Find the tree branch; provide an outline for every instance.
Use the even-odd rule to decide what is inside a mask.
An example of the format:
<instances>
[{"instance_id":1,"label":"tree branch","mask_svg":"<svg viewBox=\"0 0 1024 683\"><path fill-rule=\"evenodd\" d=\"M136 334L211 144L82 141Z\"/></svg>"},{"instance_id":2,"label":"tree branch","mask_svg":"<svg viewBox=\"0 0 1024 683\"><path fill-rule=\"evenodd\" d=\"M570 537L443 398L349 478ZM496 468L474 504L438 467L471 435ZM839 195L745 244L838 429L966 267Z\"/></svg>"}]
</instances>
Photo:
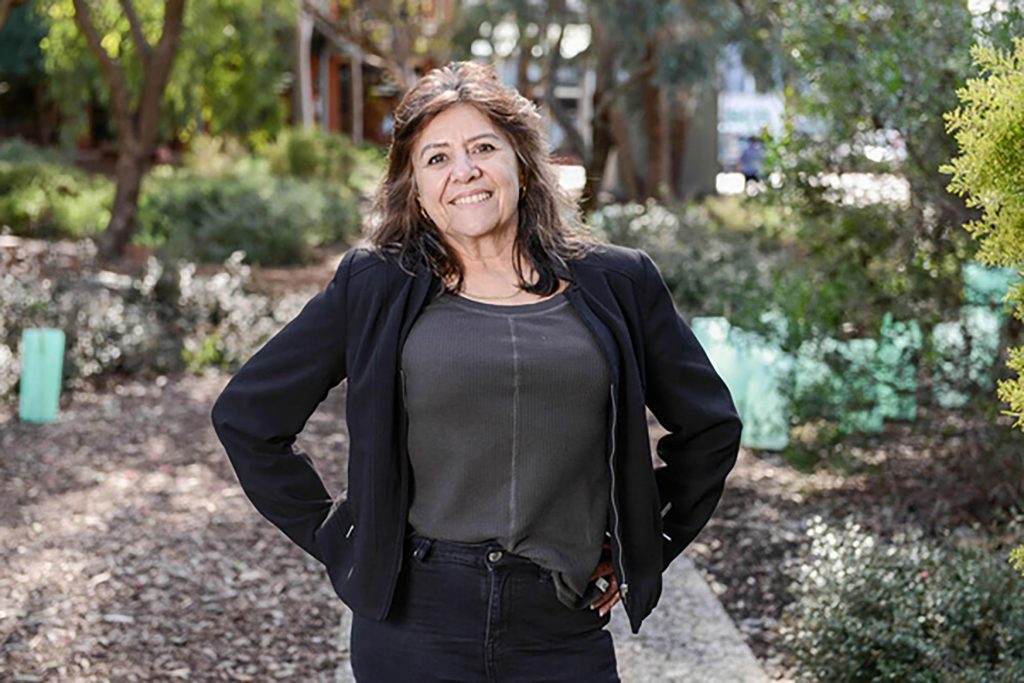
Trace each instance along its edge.
<instances>
[{"instance_id":1,"label":"tree branch","mask_svg":"<svg viewBox=\"0 0 1024 683\"><path fill-rule=\"evenodd\" d=\"M148 147L155 142L158 129L160 104L174 61L182 28L185 0L165 0L164 15L161 36L144 71L144 81L139 104L138 117L139 139L143 146Z\"/></svg>"},{"instance_id":2,"label":"tree branch","mask_svg":"<svg viewBox=\"0 0 1024 683\"><path fill-rule=\"evenodd\" d=\"M141 61L145 67L149 59L152 48L146 40L140 23L131 0L119 0L121 6L129 22L132 38L139 53Z\"/></svg>"},{"instance_id":3,"label":"tree branch","mask_svg":"<svg viewBox=\"0 0 1024 683\"><path fill-rule=\"evenodd\" d=\"M577 127L576 123L558 100L555 94L555 89L557 82L557 74L561 57L560 51L564 36L564 28L565 18L564 11L555 15L559 23L558 36L550 50L544 70L544 87L545 103L566 135L567 142L574 153L582 160L585 166L588 157L585 143ZM558 9L564 9L563 5Z\"/></svg>"},{"instance_id":4,"label":"tree branch","mask_svg":"<svg viewBox=\"0 0 1024 683\"><path fill-rule=\"evenodd\" d=\"M606 91L600 102L596 105L593 117L596 119L608 109L618 98L632 87L650 77L655 72L655 64L651 61L647 61L639 68L623 81Z\"/></svg>"},{"instance_id":5,"label":"tree branch","mask_svg":"<svg viewBox=\"0 0 1024 683\"><path fill-rule=\"evenodd\" d=\"M111 102L115 112L115 119L118 129L118 134L129 140L134 138L134 132L129 124L126 130L122 130L123 126L131 121L131 105L129 92L123 71L120 65L102 46L100 37L92 20L85 0L73 0L74 14L75 23L86 39L88 45L99 61L105 79L111 90Z\"/></svg>"}]
</instances>

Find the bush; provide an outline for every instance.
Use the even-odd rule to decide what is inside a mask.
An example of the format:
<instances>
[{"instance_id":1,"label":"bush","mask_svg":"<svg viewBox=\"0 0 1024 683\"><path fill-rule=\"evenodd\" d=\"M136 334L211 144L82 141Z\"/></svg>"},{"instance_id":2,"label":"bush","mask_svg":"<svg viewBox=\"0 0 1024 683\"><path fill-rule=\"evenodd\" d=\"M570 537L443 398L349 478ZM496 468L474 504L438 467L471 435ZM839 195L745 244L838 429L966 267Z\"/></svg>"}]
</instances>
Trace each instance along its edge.
<instances>
[{"instance_id":1,"label":"bush","mask_svg":"<svg viewBox=\"0 0 1024 683\"><path fill-rule=\"evenodd\" d=\"M166 167L155 170L147 180L139 210L139 228L134 242L158 247L165 258L215 262L222 262L237 250L245 251L247 263L266 265L299 264L308 259L310 247L336 242L359 234L360 224L357 200L345 185L333 185L323 181L270 176L261 162L250 161L235 167L233 174L210 178L188 170L177 170Z\"/></svg>"},{"instance_id":2,"label":"bush","mask_svg":"<svg viewBox=\"0 0 1024 683\"><path fill-rule=\"evenodd\" d=\"M103 231L109 221L114 189L113 183L106 178L90 175L71 166L56 152L41 150L20 140L0 144L0 224L8 227L13 234L28 237L77 239L97 235Z\"/></svg>"},{"instance_id":3,"label":"bush","mask_svg":"<svg viewBox=\"0 0 1024 683\"><path fill-rule=\"evenodd\" d=\"M738 210L736 206L710 201L704 203L665 208L650 199L646 204L608 205L592 213L589 222L595 234L612 243L643 249L657 264L681 311L689 316L722 315L741 326L756 327L770 297L771 273L779 251L766 245L749 231L730 226L720 218L724 208Z\"/></svg>"},{"instance_id":4,"label":"bush","mask_svg":"<svg viewBox=\"0 0 1024 683\"><path fill-rule=\"evenodd\" d=\"M305 178L316 178L352 187L361 192L370 192L384 172L384 156L376 147L357 147L346 135L325 132L318 128L293 128L283 131L261 154L269 161L271 170L275 175Z\"/></svg>"},{"instance_id":5,"label":"bush","mask_svg":"<svg viewBox=\"0 0 1024 683\"><path fill-rule=\"evenodd\" d=\"M56 327L66 334L64 379L73 380L145 372L153 375L189 369L198 370L208 366L233 367L244 361L269 337L296 314L312 292L298 293L276 300L248 291L250 269L242 263L243 254L237 251L224 263L224 270L209 276L197 276L195 264L180 261L169 266L151 257L142 276L137 278L96 270L94 245L86 239L76 245L78 265L68 268L53 248L42 252L42 263L27 267L8 251L0 254L0 370L0 398L15 389L20 371L17 352L22 330L31 327Z\"/></svg>"},{"instance_id":6,"label":"bush","mask_svg":"<svg viewBox=\"0 0 1024 683\"><path fill-rule=\"evenodd\" d=\"M919 533L908 532L884 543L849 522L843 530L829 529L817 518L809 530L812 543L808 559L794 570L793 592L798 600L786 609L784 635L802 673L812 680L836 682L885 680L914 682L947 681L1024 681L1024 583L1006 563L1005 553L924 539Z\"/></svg>"}]
</instances>

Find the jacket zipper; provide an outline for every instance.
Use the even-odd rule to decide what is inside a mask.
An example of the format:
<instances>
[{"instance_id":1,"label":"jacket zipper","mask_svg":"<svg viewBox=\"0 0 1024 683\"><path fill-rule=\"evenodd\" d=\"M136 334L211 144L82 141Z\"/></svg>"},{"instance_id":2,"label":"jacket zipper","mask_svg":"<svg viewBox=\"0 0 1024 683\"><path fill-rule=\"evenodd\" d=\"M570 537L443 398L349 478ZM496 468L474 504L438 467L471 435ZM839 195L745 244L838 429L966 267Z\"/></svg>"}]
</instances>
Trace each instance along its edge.
<instances>
[{"instance_id":1,"label":"jacket zipper","mask_svg":"<svg viewBox=\"0 0 1024 683\"><path fill-rule=\"evenodd\" d=\"M628 593L628 583L623 567L622 558L624 547L621 539L620 518L617 502L616 490L615 449L615 441L617 414L614 387L613 382L610 387L611 408L612 412L611 443L609 461L611 484L611 501L613 517L613 534L619 550L618 555L619 563L618 570L621 581L618 592L625 607Z\"/></svg>"}]
</instances>

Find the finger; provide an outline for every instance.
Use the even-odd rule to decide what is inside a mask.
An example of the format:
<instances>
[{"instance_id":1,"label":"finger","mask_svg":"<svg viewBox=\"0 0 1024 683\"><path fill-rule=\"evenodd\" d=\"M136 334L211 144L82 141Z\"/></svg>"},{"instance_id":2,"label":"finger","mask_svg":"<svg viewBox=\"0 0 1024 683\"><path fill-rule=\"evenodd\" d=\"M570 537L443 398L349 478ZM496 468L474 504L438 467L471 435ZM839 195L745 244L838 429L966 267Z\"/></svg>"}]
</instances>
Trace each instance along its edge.
<instances>
[{"instance_id":1,"label":"finger","mask_svg":"<svg viewBox=\"0 0 1024 683\"><path fill-rule=\"evenodd\" d=\"M611 562L607 561L600 561L590 577L590 581L600 577L607 576L613 573L613 568Z\"/></svg>"},{"instance_id":2,"label":"finger","mask_svg":"<svg viewBox=\"0 0 1024 683\"><path fill-rule=\"evenodd\" d=\"M611 611L614 606L619 600L618 591L610 596L608 600L604 601L597 609L598 613L602 617Z\"/></svg>"}]
</instances>

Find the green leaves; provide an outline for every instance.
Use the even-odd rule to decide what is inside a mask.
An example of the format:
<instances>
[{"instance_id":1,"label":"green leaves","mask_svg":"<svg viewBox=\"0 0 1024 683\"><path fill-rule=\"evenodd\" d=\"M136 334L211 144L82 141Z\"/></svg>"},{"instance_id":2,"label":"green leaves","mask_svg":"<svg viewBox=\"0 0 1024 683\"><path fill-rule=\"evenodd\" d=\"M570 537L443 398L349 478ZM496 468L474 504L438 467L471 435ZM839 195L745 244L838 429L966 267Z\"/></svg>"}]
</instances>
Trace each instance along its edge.
<instances>
[{"instance_id":1,"label":"green leaves","mask_svg":"<svg viewBox=\"0 0 1024 683\"><path fill-rule=\"evenodd\" d=\"M957 92L961 104L945 115L946 127L958 146L959 154L940 169L951 176L947 190L965 199L967 205L979 209L981 215L963 226L979 246L977 258L988 265L1010 267L1024 270L1024 39L1016 38L1011 51L980 45L971 49L973 62L980 75L970 79ZM1009 405L1008 414L1017 418L1014 426L1024 430L1024 347L1009 350L1008 368L1018 373L1018 378L999 382L998 397ZM1018 318L1024 320L1023 290L1018 285L1008 296Z\"/></svg>"},{"instance_id":2,"label":"green leaves","mask_svg":"<svg viewBox=\"0 0 1024 683\"><path fill-rule=\"evenodd\" d=\"M188 140L198 129L215 134L255 135L260 130L265 137L274 135L286 122L286 104L279 94L290 70L288 42L296 8L291 0L219 0L219 2L188 2L179 51L164 96L161 136ZM85 105L107 106L108 96L96 64L74 24L70 0L45 0L49 31L40 43L53 97L70 120L63 133L69 143L86 129ZM106 51L123 63L133 97L137 94L141 81L141 67L128 22L117 0L99 0L89 3ZM160 34L163 0L132 0L146 38L153 45Z\"/></svg>"}]
</instances>

